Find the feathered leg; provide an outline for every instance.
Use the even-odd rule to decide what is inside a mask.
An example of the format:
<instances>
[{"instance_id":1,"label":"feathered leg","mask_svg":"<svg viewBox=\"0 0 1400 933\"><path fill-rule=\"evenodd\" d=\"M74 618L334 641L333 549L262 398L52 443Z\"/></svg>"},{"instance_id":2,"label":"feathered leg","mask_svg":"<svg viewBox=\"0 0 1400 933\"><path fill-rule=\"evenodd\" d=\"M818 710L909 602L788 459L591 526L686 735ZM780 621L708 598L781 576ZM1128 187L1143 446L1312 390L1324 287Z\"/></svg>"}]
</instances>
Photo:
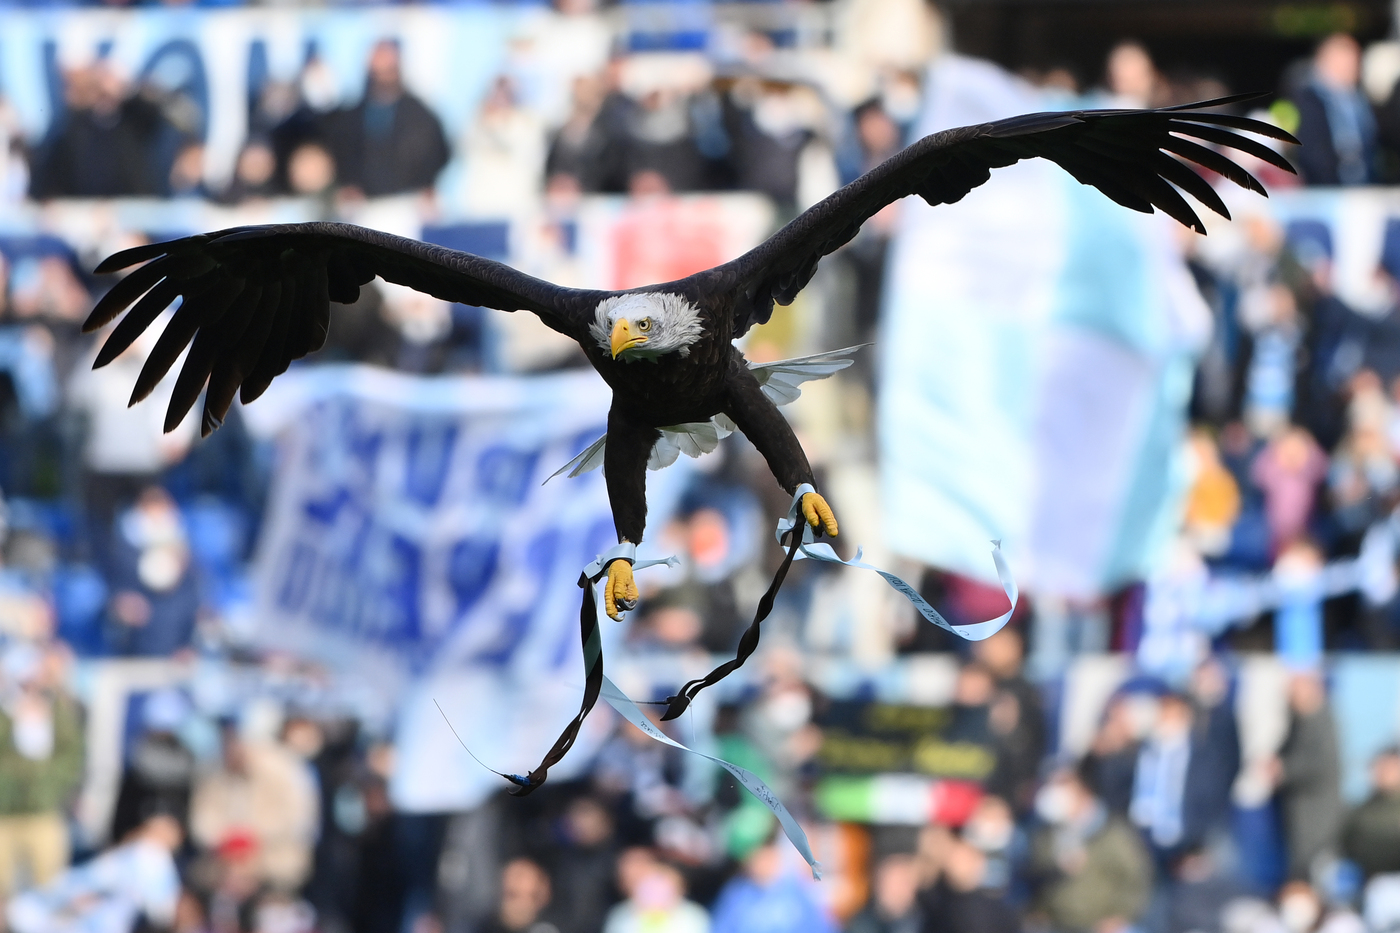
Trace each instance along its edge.
<instances>
[{"instance_id":1,"label":"feathered leg","mask_svg":"<svg viewBox=\"0 0 1400 933\"><path fill-rule=\"evenodd\" d=\"M637 544L642 541L646 520L646 465L652 449L660 434L657 429L631 421L615 407L609 413L606 448L603 467L612 511L619 541ZM634 606L639 594L628 561L616 560L609 565L604 597L607 614L615 620L621 621L623 611Z\"/></svg>"},{"instance_id":2,"label":"feathered leg","mask_svg":"<svg viewBox=\"0 0 1400 933\"><path fill-rule=\"evenodd\" d=\"M804 452L791 427L776 405L764 394L758 382L745 366L737 366L731 370L727 388L726 414L764 457L778 483L791 495L803 483L815 486L813 474ZM803 497L802 513L811 526L833 536L837 535L838 525L831 508L820 494L813 492Z\"/></svg>"}]
</instances>

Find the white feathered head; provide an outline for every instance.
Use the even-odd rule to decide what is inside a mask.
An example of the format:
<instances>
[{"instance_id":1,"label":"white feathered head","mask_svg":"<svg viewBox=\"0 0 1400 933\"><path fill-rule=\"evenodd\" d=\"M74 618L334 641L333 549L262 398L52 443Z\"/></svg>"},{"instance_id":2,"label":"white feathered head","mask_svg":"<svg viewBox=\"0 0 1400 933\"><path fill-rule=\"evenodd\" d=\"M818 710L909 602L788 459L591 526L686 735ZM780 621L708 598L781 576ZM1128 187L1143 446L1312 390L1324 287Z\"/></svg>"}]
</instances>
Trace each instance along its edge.
<instances>
[{"instance_id":1,"label":"white feathered head","mask_svg":"<svg viewBox=\"0 0 1400 933\"><path fill-rule=\"evenodd\" d=\"M654 360L667 353L678 352L682 357L689 356L689 347L700 338L704 330L698 309L680 295L667 293L633 293L607 298L598 305L590 331L598 345L616 359L629 360L641 359Z\"/></svg>"}]
</instances>

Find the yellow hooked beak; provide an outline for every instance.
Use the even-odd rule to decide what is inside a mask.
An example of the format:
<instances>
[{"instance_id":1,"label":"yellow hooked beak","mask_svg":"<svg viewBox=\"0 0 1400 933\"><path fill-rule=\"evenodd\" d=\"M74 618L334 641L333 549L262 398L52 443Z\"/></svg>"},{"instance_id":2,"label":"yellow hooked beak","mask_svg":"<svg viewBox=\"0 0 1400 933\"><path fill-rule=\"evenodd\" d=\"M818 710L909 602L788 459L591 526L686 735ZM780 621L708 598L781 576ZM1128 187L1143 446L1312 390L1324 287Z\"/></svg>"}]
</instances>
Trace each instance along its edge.
<instances>
[{"instance_id":1,"label":"yellow hooked beak","mask_svg":"<svg viewBox=\"0 0 1400 933\"><path fill-rule=\"evenodd\" d=\"M627 350L644 343L649 339L645 336L634 334L628 320L624 318L617 321L611 335L611 352L614 359Z\"/></svg>"}]
</instances>

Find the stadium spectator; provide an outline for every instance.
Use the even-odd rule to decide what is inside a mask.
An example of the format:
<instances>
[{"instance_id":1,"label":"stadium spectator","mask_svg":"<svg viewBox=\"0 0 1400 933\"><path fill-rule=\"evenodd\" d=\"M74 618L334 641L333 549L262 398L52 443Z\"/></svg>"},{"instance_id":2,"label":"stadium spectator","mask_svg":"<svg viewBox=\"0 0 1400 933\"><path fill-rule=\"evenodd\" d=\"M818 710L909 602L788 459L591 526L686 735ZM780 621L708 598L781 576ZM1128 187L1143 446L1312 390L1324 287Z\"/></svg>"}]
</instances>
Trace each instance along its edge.
<instances>
[{"instance_id":1,"label":"stadium spectator","mask_svg":"<svg viewBox=\"0 0 1400 933\"><path fill-rule=\"evenodd\" d=\"M1148 50L1138 41L1124 41L1114 46L1107 57L1105 68L1108 92L1115 98L1117 106L1136 108L1161 106L1167 89Z\"/></svg>"},{"instance_id":2,"label":"stadium spectator","mask_svg":"<svg viewBox=\"0 0 1400 933\"><path fill-rule=\"evenodd\" d=\"M498 76L460 146L465 164L465 209L470 215L493 218L520 216L540 203L546 155L545 127L539 116L519 103L512 81Z\"/></svg>"},{"instance_id":3,"label":"stadium spectator","mask_svg":"<svg viewBox=\"0 0 1400 933\"><path fill-rule=\"evenodd\" d=\"M987 857L981 850L962 839L952 839L944 856L941 876L938 886L927 901L931 904L928 928L952 933L1018 933L1020 926L1018 915L1003 899L986 889L987 875Z\"/></svg>"},{"instance_id":4,"label":"stadium spectator","mask_svg":"<svg viewBox=\"0 0 1400 933\"><path fill-rule=\"evenodd\" d=\"M1159 699L1155 723L1139 753L1135 771L1133 795L1129 812L1133 821L1142 828L1161 864L1165 863L1187 837L1186 800L1188 772L1192 759L1193 712L1185 698L1169 692Z\"/></svg>"},{"instance_id":5,"label":"stadium spectator","mask_svg":"<svg viewBox=\"0 0 1400 933\"><path fill-rule=\"evenodd\" d=\"M178 133L156 102L134 91L109 59L69 69L64 75L64 113L52 126L51 135L38 146L31 161L30 197L43 200L64 197L104 197L165 194L168 187L170 160L161 156Z\"/></svg>"},{"instance_id":6,"label":"stadium spectator","mask_svg":"<svg viewBox=\"0 0 1400 933\"><path fill-rule=\"evenodd\" d=\"M1265 509L1273 550L1276 555L1304 534L1315 503L1318 486L1326 476L1328 457L1308 432L1300 427L1292 427L1282 432L1267 444L1254 460L1250 473L1253 483L1263 492Z\"/></svg>"},{"instance_id":7,"label":"stadium spectator","mask_svg":"<svg viewBox=\"0 0 1400 933\"><path fill-rule=\"evenodd\" d=\"M783 212L792 212L814 202L834 190L838 180L830 151L822 141L829 116L818 91L805 84L748 78L735 84L725 99L725 130L733 148L729 157L738 189L763 192L773 198Z\"/></svg>"},{"instance_id":8,"label":"stadium spectator","mask_svg":"<svg viewBox=\"0 0 1400 933\"><path fill-rule=\"evenodd\" d=\"M601 928L613 895L613 868L619 854L614 819L597 797L586 795L571 801L562 818L562 844L555 857L552 871L553 889L557 894L557 903L568 908L556 911L555 922L563 933L588 933Z\"/></svg>"},{"instance_id":9,"label":"stadium spectator","mask_svg":"<svg viewBox=\"0 0 1400 933\"><path fill-rule=\"evenodd\" d=\"M79 710L74 699L61 688L54 665L59 657L47 657L44 649L31 642L12 640L0 658L0 905L22 887L23 880L40 887L49 884L68 864L70 842L64 810L82 774L84 744Z\"/></svg>"},{"instance_id":10,"label":"stadium spectator","mask_svg":"<svg viewBox=\"0 0 1400 933\"><path fill-rule=\"evenodd\" d=\"M516 858L507 863L502 870L499 913L477 929L484 933L558 933L558 927L539 918L552 899L549 877L538 864L526 858Z\"/></svg>"},{"instance_id":11,"label":"stadium spectator","mask_svg":"<svg viewBox=\"0 0 1400 933\"><path fill-rule=\"evenodd\" d=\"M1302 880L1294 880L1285 884L1280 890L1278 896L1278 914L1284 928L1291 933L1367 933L1366 928L1358 915L1345 903L1326 903L1321 893L1309 882Z\"/></svg>"},{"instance_id":12,"label":"stadium spectator","mask_svg":"<svg viewBox=\"0 0 1400 933\"><path fill-rule=\"evenodd\" d=\"M703 907L685 898L685 884L680 872L670 865L635 850L634 862L624 870L623 862L619 860L619 872L627 899L611 908L603 925L603 933L707 933L711 928L710 918ZM716 929L737 931L741 928L719 924Z\"/></svg>"},{"instance_id":13,"label":"stadium spectator","mask_svg":"<svg viewBox=\"0 0 1400 933\"><path fill-rule=\"evenodd\" d=\"M623 180L629 193L639 195L702 190L710 186L710 166L698 144L691 98L687 88L662 85L636 87L632 93L618 93L609 101L620 119L613 126L619 133L611 139L609 149L617 153L615 165L606 173Z\"/></svg>"},{"instance_id":14,"label":"stadium spectator","mask_svg":"<svg viewBox=\"0 0 1400 933\"><path fill-rule=\"evenodd\" d=\"M336 176L336 167L333 158L324 146L317 142L303 142L292 151L287 160L286 169L288 190L295 196L325 196L332 189Z\"/></svg>"},{"instance_id":15,"label":"stadium spectator","mask_svg":"<svg viewBox=\"0 0 1400 933\"><path fill-rule=\"evenodd\" d=\"M165 657L190 646L199 612L200 596L182 516L172 497L160 486L151 486L142 491L136 503L119 516L106 561L107 578L112 591L109 609L108 643L114 654Z\"/></svg>"},{"instance_id":16,"label":"stadium spectator","mask_svg":"<svg viewBox=\"0 0 1400 933\"><path fill-rule=\"evenodd\" d=\"M1144 730L1141 724L1148 718L1142 715L1144 699L1140 693L1120 693L1109 700L1084 761L1084 774L1089 785L1111 813L1126 817L1132 800L1136 768Z\"/></svg>"},{"instance_id":17,"label":"stadium spectator","mask_svg":"<svg viewBox=\"0 0 1400 933\"><path fill-rule=\"evenodd\" d=\"M608 129L609 119L603 118L604 108L615 109L619 100L609 97L604 77L600 75L577 76L572 82L571 104L567 119L551 136L545 167L546 176L551 179L562 176L574 179L581 191L604 191L606 170L604 164L610 144Z\"/></svg>"},{"instance_id":18,"label":"stadium spectator","mask_svg":"<svg viewBox=\"0 0 1400 933\"><path fill-rule=\"evenodd\" d=\"M365 94L357 105L326 116L325 139L337 168L337 184L350 197L372 197L429 190L451 156L440 120L420 99L404 88L400 47L394 40L381 40L371 50Z\"/></svg>"},{"instance_id":19,"label":"stadium spectator","mask_svg":"<svg viewBox=\"0 0 1400 933\"><path fill-rule=\"evenodd\" d=\"M904 853L892 853L881 858L873 871L871 901L846 924L845 933L919 933L925 926L925 916L918 899L920 877L917 862L911 855Z\"/></svg>"},{"instance_id":20,"label":"stadium spectator","mask_svg":"<svg viewBox=\"0 0 1400 933\"><path fill-rule=\"evenodd\" d=\"M281 745L264 739L243 740L230 725L223 730L221 767L198 779L190 806L190 823L193 840L208 850L223 850L249 856L257 881L282 891L295 891L307 879L311 866L311 853L319 820L318 804L312 779L303 762Z\"/></svg>"},{"instance_id":21,"label":"stadium spectator","mask_svg":"<svg viewBox=\"0 0 1400 933\"><path fill-rule=\"evenodd\" d=\"M1291 99L1297 109L1299 123L1295 134L1302 144L1292 155L1307 185L1360 185L1369 183L1376 177L1377 127L1370 103L1360 89L1361 50L1357 41L1349 35L1337 33L1323 39L1314 53L1311 70L1305 83L1292 92Z\"/></svg>"},{"instance_id":22,"label":"stadium spectator","mask_svg":"<svg viewBox=\"0 0 1400 933\"><path fill-rule=\"evenodd\" d=\"M952 712L952 720L946 732L946 739L987 747L992 745L993 737L990 714L995 685L991 672L980 662L974 660L965 662L960 666L954 685Z\"/></svg>"},{"instance_id":23,"label":"stadium spectator","mask_svg":"<svg viewBox=\"0 0 1400 933\"><path fill-rule=\"evenodd\" d=\"M1219 449L1209 431L1198 429L1192 431L1188 440L1193 478L1187 500L1184 518L1184 532L1199 553L1210 556L1218 556L1228 551L1232 529L1239 516L1241 499L1239 487L1231 473L1221 462Z\"/></svg>"},{"instance_id":24,"label":"stadium spectator","mask_svg":"<svg viewBox=\"0 0 1400 933\"><path fill-rule=\"evenodd\" d=\"M838 313L830 326L839 328L843 323L850 331L840 331L837 340L854 344L872 340L877 327L883 291L885 262L898 211L896 205L889 205L864 224L855 239L837 255L849 266L855 280L853 303L847 321ZM838 165L843 183L849 183L896 153L903 144L903 129L891 116L878 97L859 105L853 112L855 144L843 146L839 154ZM864 379L873 379L872 364L867 354L860 354L854 364Z\"/></svg>"},{"instance_id":25,"label":"stadium spectator","mask_svg":"<svg viewBox=\"0 0 1400 933\"><path fill-rule=\"evenodd\" d=\"M1368 798L1347 813L1341 834L1341 852L1359 866L1367 879L1379 874L1400 872L1400 747L1391 746L1384 749L1373 758L1370 766L1371 792Z\"/></svg>"},{"instance_id":26,"label":"stadium spectator","mask_svg":"<svg viewBox=\"0 0 1400 933\"><path fill-rule=\"evenodd\" d=\"M165 380L153 393L151 406L127 406L131 385L140 372L155 341L144 336L104 368L93 370L90 357L76 366L68 388L68 400L74 414L86 420L83 436L84 506L92 526L89 532L101 554L112 534L112 523L116 515L134 502L143 489L156 482L162 470L184 458L197 431L196 415L187 416L172 433L163 432L164 411L173 390L173 381Z\"/></svg>"},{"instance_id":27,"label":"stadium spectator","mask_svg":"<svg viewBox=\"0 0 1400 933\"><path fill-rule=\"evenodd\" d=\"M1130 816L1143 830L1161 868L1169 868L1178 858L1202 845L1229 814L1229 792L1239 765L1239 748L1231 711L1223 702L1222 691L1211 691L1198 711L1184 694L1167 693L1158 700L1155 722L1138 755ZM1198 674L1198 680L1211 676Z\"/></svg>"},{"instance_id":28,"label":"stadium spectator","mask_svg":"<svg viewBox=\"0 0 1400 933\"><path fill-rule=\"evenodd\" d=\"M1019 906L1024 902L1024 861L1027 843L1026 837L1016 821L1016 815L1006 800L991 794L982 795L961 830L962 839L979 850L986 858L979 887L996 894Z\"/></svg>"},{"instance_id":29,"label":"stadium spectator","mask_svg":"<svg viewBox=\"0 0 1400 933\"><path fill-rule=\"evenodd\" d=\"M801 654L791 647L777 647L768 650L763 657L764 692L747 707L743 730L773 769L769 782L774 789L795 787L799 770L818 751L820 735L812 724L813 692L803 676Z\"/></svg>"},{"instance_id":30,"label":"stadium spectator","mask_svg":"<svg viewBox=\"0 0 1400 933\"><path fill-rule=\"evenodd\" d=\"M1031 810L1041 762L1045 753L1047 740L1044 709L1039 690L1024 675L1024 640L1019 630L1008 626L986 640L974 643L974 655L989 671L995 679L997 691L990 709L990 725L997 736L998 756L996 770L988 785L989 792L1003 796L1019 813Z\"/></svg>"},{"instance_id":31,"label":"stadium spectator","mask_svg":"<svg viewBox=\"0 0 1400 933\"><path fill-rule=\"evenodd\" d=\"M1320 673L1300 672L1291 676L1288 689L1290 716L1288 732L1273 769L1281 801L1288 857L1287 869L1290 879L1309 878L1318 860L1334 853L1343 814L1340 795L1340 757L1336 725Z\"/></svg>"},{"instance_id":32,"label":"stadium spectator","mask_svg":"<svg viewBox=\"0 0 1400 933\"><path fill-rule=\"evenodd\" d=\"M1047 824L1032 840L1030 875L1039 884L1034 907L1057 933L1105 933L1131 928L1146 911L1152 888L1153 873L1150 857L1135 829L1120 817L1111 813L1077 771L1063 768L1046 781L1036 798L1036 813Z\"/></svg>"},{"instance_id":33,"label":"stadium spectator","mask_svg":"<svg viewBox=\"0 0 1400 933\"><path fill-rule=\"evenodd\" d=\"M141 922L155 929L167 928L174 922L182 888L173 855L184 839L178 822L168 815L153 816L121 844L80 865L70 868L41 890L27 892L9 902L6 918L13 933L52 933L57 930L82 930L88 933L129 933Z\"/></svg>"},{"instance_id":34,"label":"stadium spectator","mask_svg":"<svg viewBox=\"0 0 1400 933\"><path fill-rule=\"evenodd\" d=\"M195 775L195 757L176 734L192 713L189 702L182 692L173 687L150 693L142 707L143 730L130 753L121 780L110 837L119 840L154 814L172 815L184 828L188 825L189 802Z\"/></svg>"},{"instance_id":35,"label":"stadium spectator","mask_svg":"<svg viewBox=\"0 0 1400 933\"><path fill-rule=\"evenodd\" d=\"M720 893L713 910L713 929L733 933L835 933L835 925L818 901L811 882L798 876L787 851L776 842L771 841L753 850L744 861L743 871L728 882Z\"/></svg>"},{"instance_id":36,"label":"stadium spectator","mask_svg":"<svg viewBox=\"0 0 1400 933\"><path fill-rule=\"evenodd\" d=\"M187 142L179 148L171 166L168 182L168 193L172 198L187 197L208 198L209 194L204 181L204 167L205 147L199 142Z\"/></svg>"},{"instance_id":37,"label":"stadium spectator","mask_svg":"<svg viewBox=\"0 0 1400 933\"><path fill-rule=\"evenodd\" d=\"M285 192L277 177L278 162L271 144L267 140L253 139L245 143L237 158L233 177L229 185L221 194L220 200L233 204L256 198L268 198Z\"/></svg>"},{"instance_id":38,"label":"stadium spectator","mask_svg":"<svg viewBox=\"0 0 1400 933\"><path fill-rule=\"evenodd\" d=\"M1217 657L1211 656L1201 661L1192 673L1187 694L1193 709L1195 724L1192 735L1192 758L1187 779L1187 825L1189 838L1211 844L1220 839L1231 814L1233 788L1241 768L1243 754L1239 727L1229 673Z\"/></svg>"}]
</instances>

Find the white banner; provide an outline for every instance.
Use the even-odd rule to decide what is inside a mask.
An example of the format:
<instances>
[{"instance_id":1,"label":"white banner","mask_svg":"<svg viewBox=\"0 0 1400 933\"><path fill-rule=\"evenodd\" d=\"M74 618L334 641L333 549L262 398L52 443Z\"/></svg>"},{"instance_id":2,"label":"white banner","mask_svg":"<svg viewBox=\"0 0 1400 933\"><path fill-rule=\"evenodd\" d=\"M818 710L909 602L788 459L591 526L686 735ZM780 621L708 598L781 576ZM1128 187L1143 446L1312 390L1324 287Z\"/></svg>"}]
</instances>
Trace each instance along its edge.
<instances>
[{"instance_id":1,"label":"white banner","mask_svg":"<svg viewBox=\"0 0 1400 933\"><path fill-rule=\"evenodd\" d=\"M403 692L397 736L398 765L391 790L398 807L418 812L470 807L502 784L459 748L432 702L436 698L471 751L502 772L528 771L576 711L583 686L577 579L583 566L616 541L602 473L541 482L603 431L611 393L592 371L536 377L411 377L358 366L330 366L291 372L245 413L256 431L281 430L283 441L256 566L260 641L323 661L352 689L389 702ZM690 468L681 464L649 476L651 529L660 528ZM579 744L554 775L561 778L588 761L590 749L605 733L611 718L601 711L581 734ZM605 620L605 642L621 629Z\"/></svg>"},{"instance_id":2,"label":"white banner","mask_svg":"<svg viewBox=\"0 0 1400 933\"><path fill-rule=\"evenodd\" d=\"M1209 336L1210 316L1172 239L1172 220L1122 209L1046 160L1032 160L994 171L991 180L958 203L931 208L913 198L902 202L900 229L892 244L881 336L880 441L886 544L901 555L994 583L983 552L987 539L1002 539L1019 581L1041 594L1092 597L1147 574L1166 544L1182 475L1177 463L1194 355ZM929 69L919 134L1035 111L1104 104L1052 97L991 64L948 54Z\"/></svg>"}]
</instances>

